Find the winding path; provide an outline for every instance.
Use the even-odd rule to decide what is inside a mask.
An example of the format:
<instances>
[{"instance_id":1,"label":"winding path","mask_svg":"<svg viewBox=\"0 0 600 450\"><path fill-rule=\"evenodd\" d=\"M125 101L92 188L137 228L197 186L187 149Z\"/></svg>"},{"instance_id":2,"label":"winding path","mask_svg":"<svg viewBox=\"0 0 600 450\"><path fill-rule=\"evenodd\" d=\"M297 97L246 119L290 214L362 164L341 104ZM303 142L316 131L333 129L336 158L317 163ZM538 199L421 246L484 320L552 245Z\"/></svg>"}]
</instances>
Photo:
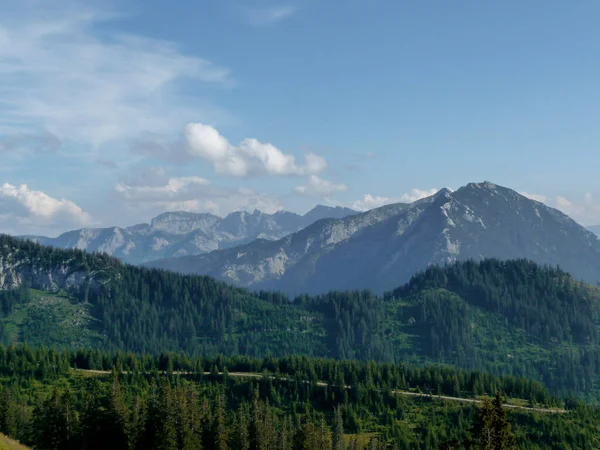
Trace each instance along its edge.
<instances>
[{"instance_id":1,"label":"winding path","mask_svg":"<svg viewBox=\"0 0 600 450\"><path fill-rule=\"evenodd\" d=\"M451 401L481 404L483 401L479 399L447 396L414 392L403 390L392 390L392 394L414 397L418 397ZM504 403L504 407L515 409L534 412L557 414L567 413L566 409L556 408L547 408L529 407L518 405ZM244 372L228 372L228 377L249 378L263 378L264 374L260 373ZM103 375L107 375L113 373L110 371L78 369L74 369L79 372ZM192 375L196 372L174 371L172 375ZM294 379L282 377L277 377L274 375L270 375L272 379L277 379L283 381L294 381ZM322 381L316 381L317 386L325 387L329 384ZM203 375L210 375L210 372L204 372ZM351 386L345 386L346 389L351 389ZM223 375L223 372L219 372L219 375ZM167 374L163 371L158 373ZM306 384L310 381L304 381ZM129 372L121 372L126 374ZM149 372L144 372L148 374Z\"/></svg>"}]
</instances>

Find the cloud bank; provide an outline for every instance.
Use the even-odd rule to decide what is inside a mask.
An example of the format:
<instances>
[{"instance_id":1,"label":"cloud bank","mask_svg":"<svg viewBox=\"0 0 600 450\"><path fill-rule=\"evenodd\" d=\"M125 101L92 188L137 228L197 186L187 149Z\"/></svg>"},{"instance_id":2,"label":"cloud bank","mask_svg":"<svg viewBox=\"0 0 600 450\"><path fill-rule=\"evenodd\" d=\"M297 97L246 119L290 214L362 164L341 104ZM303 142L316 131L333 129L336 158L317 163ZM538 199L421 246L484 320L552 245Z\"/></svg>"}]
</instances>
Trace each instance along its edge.
<instances>
[{"instance_id":1,"label":"cloud bank","mask_svg":"<svg viewBox=\"0 0 600 450\"><path fill-rule=\"evenodd\" d=\"M185 130L185 136L188 148L188 153L193 156L199 157L212 164L217 174L238 177L257 176L261 175L298 176L318 174L327 168L327 163L323 157L310 153L306 154L303 163L299 163L293 155L284 153L270 143L262 143L255 139L247 138L237 145L233 145L212 126L201 123L188 124Z\"/></svg>"},{"instance_id":2,"label":"cloud bank","mask_svg":"<svg viewBox=\"0 0 600 450\"><path fill-rule=\"evenodd\" d=\"M223 112L209 106L197 107L200 99L179 96L178 86L181 81L190 80L224 86L232 83L229 70L200 57L185 55L173 42L136 35L112 32L99 33L98 29L119 16L106 7L108 2L80 2L72 1L23 3L9 0L2 10L3 16L0 20L0 134L18 133L33 128L62 138L66 137L79 143L97 145L117 139L137 137L141 132L171 133L195 117L205 117L211 120Z\"/></svg>"},{"instance_id":3,"label":"cloud bank","mask_svg":"<svg viewBox=\"0 0 600 450\"><path fill-rule=\"evenodd\" d=\"M26 185L16 186L5 182L0 188L0 221L4 230L20 234L32 229L51 229L59 227L83 226L91 223L91 216L71 200L63 199L56 199L41 191L33 190Z\"/></svg>"},{"instance_id":4,"label":"cloud bank","mask_svg":"<svg viewBox=\"0 0 600 450\"><path fill-rule=\"evenodd\" d=\"M520 192L524 196L542 203L559 210L569 216L582 225L589 226L600 224L600 203L589 192L584 194L583 198L575 200L570 200L562 196L551 197L539 194L533 194L526 192Z\"/></svg>"},{"instance_id":5,"label":"cloud bank","mask_svg":"<svg viewBox=\"0 0 600 450\"><path fill-rule=\"evenodd\" d=\"M352 203L351 207L356 210L363 211L369 210L389 204L398 203L411 203L435 194L439 190L436 188L422 190L415 188L409 192L405 193L398 197L392 197L376 196L369 194L365 194L363 198Z\"/></svg>"},{"instance_id":6,"label":"cloud bank","mask_svg":"<svg viewBox=\"0 0 600 450\"><path fill-rule=\"evenodd\" d=\"M246 188L232 188L214 185L204 178L192 176L188 177L182 177L170 176L163 168L151 168L127 180L123 180L115 185L114 192L117 202L124 207L124 214L139 217L151 217L163 212L174 211L208 212L222 216L234 211L258 209L267 213L273 213L283 208L278 199Z\"/></svg>"},{"instance_id":7,"label":"cloud bank","mask_svg":"<svg viewBox=\"0 0 600 450\"><path fill-rule=\"evenodd\" d=\"M335 183L321 178L315 175L311 175L308 179L307 184L294 188L295 192L299 194L314 197L328 197L334 194L347 190L347 186L342 183Z\"/></svg>"}]
</instances>

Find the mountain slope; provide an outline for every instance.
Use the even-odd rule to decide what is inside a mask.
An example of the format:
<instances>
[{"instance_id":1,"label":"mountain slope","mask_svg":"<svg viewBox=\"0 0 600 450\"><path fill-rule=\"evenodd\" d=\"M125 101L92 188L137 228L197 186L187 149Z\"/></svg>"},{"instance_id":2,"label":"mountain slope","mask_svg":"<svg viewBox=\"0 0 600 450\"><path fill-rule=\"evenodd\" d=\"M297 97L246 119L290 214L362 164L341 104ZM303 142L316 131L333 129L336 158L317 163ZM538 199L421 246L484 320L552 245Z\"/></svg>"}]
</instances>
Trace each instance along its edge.
<instances>
[{"instance_id":1,"label":"mountain slope","mask_svg":"<svg viewBox=\"0 0 600 450\"><path fill-rule=\"evenodd\" d=\"M65 249L73 248L94 252L102 252L119 258L128 263L137 264L162 258L199 254L211 251L248 243L256 239L276 240L294 232L298 231L316 221L326 218L340 218L357 213L351 209L319 205L304 215L283 211L272 214L266 214L256 210L252 213L242 212L234 212L223 218L207 213L172 212L164 213L152 219L151 224L141 224L125 228L116 227L97 229L80 229L67 232L55 238L35 236L23 236L39 243Z\"/></svg>"},{"instance_id":2,"label":"mountain slope","mask_svg":"<svg viewBox=\"0 0 600 450\"><path fill-rule=\"evenodd\" d=\"M595 225L597 226L592 226L588 227L588 231L589 230L594 233L598 236L600 237L600 225Z\"/></svg>"},{"instance_id":3,"label":"mountain slope","mask_svg":"<svg viewBox=\"0 0 600 450\"><path fill-rule=\"evenodd\" d=\"M410 204L390 205L342 219L318 222L281 240L269 242L260 240L247 245L197 256L155 261L150 266L188 273L207 274L241 286L275 289L294 294L305 292L316 293L336 289L369 288L379 293L408 280L414 273L432 264L444 264L451 261L490 257L502 259L527 258L542 264L559 265L577 277L592 283L600 281L600 239L560 212L523 196L512 190L485 182L470 184L454 192L444 189L433 196Z\"/></svg>"},{"instance_id":4,"label":"mountain slope","mask_svg":"<svg viewBox=\"0 0 600 450\"><path fill-rule=\"evenodd\" d=\"M432 268L413 277L409 283L379 298L368 291L333 292L320 296L299 296L291 303L285 295L266 291L254 294L207 277L184 275L127 265L105 255L50 248L0 235L0 341L5 344L29 343L70 348L97 348L138 352L182 351L194 355L239 354L257 357L291 355L411 363L442 362L466 368L538 379L557 392L583 394L600 399L600 337L600 289L579 282L558 269L540 266L524 260L503 262L498 260L470 261Z\"/></svg>"}]
</instances>

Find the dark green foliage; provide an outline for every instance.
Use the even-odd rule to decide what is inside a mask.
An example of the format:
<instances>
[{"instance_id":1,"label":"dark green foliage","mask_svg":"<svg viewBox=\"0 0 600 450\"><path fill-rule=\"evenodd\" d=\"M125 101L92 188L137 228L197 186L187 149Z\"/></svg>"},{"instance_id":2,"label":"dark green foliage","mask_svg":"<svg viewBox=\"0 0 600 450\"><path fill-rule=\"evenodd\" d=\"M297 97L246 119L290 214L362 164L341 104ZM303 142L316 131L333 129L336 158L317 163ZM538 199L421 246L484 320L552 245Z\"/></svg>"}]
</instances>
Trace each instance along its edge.
<instances>
[{"instance_id":1,"label":"dark green foliage","mask_svg":"<svg viewBox=\"0 0 600 450\"><path fill-rule=\"evenodd\" d=\"M89 312L91 319L85 323L87 333L56 333L57 327L47 322L49 315L31 316L29 325L14 333L14 315L19 306L31 300L31 292L26 285L18 291L1 292L0 336L5 343L14 343L6 337L11 333L31 344L64 347L91 347L113 351L120 350L137 353L184 352L192 356L243 355L255 357L292 355L398 363L447 363L468 369L540 380L555 393L590 399L600 399L600 339L597 331L600 324L600 290L578 282L557 268L541 267L527 261L468 261L441 267L432 267L414 277L409 283L380 298L367 291L335 292L319 296L299 296L291 302L285 295L273 292L251 292L224 284L209 277L190 276L129 266L105 255L49 248L6 236L0 236L0 257L8 261L33 261L40 270L58 268L84 281L69 288L70 301ZM431 390L459 394L459 380L436 379ZM349 380L338 373L335 382L339 387ZM476 381L475 391L483 394L481 381ZM165 361L160 370L168 370L169 361ZM76 346L71 338L79 335Z\"/></svg>"},{"instance_id":2,"label":"dark green foliage","mask_svg":"<svg viewBox=\"0 0 600 450\"><path fill-rule=\"evenodd\" d=\"M469 443L469 447L478 450L511 450L516 448L515 442L515 438L511 430L511 425L507 418L507 413L503 406L503 400L499 391L492 402L487 397L484 401L476 418L472 431L473 437Z\"/></svg>"},{"instance_id":3,"label":"dark green foliage","mask_svg":"<svg viewBox=\"0 0 600 450\"><path fill-rule=\"evenodd\" d=\"M442 289L456 294L472 305L507 318L511 323L543 341L549 341L553 339L560 341L571 340L583 344L597 343L598 337L597 326L600 314L597 299L593 297L589 286L576 282L566 273L558 269L540 266L525 260L504 261L494 260L485 260L481 262L468 261L444 267L431 267L424 272L412 278L408 284L394 291L392 295L396 297L407 297L424 292Z\"/></svg>"},{"instance_id":4,"label":"dark green foliage","mask_svg":"<svg viewBox=\"0 0 600 450\"><path fill-rule=\"evenodd\" d=\"M509 448L511 431L516 437L516 448L524 449L599 448L600 410L580 404L564 414L536 413L502 409L502 399L486 403L483 408L467 403L401 396L392 392L400 383L407 389L428 391L435 379L448 377L459 380L461 390L467 392L474 379L484 380L483 384L508 388L512 381L512 391L532 394L532 389L541 389L537 383L497 378L484 374L463 372L455 369L427 368L292 357L283 359L207 358L201 362L171 354L158 357L111 354L96 351L76 352L1 347L0 380L3 385L1 399L12 398L10 410L22 410L11 423L10 434L37 449L104 449L108 448L147 449L295 449L344 450L348 448L385 448L414 449L463 448L479 430L489 428L501 446L491 448ZM91 359L101 363L100 369L120 363L124 373L109 369L102 373L84 372L70 368L76 360L90 364ZM207 371L214 366L230 367L230 376L225 380L221 374L213 378ZM351 389L335 387L335 377L340 373L353 383ZM242 378L231 375L241 372L260 373L265 371L270 375L260 378ZM173 375L157 371L166 358L173 361ZM42 378L36 369L40 364L52 367ZM315 384L309 374L313 374L325 384ZM561 400L548 397L549 403L560 404ZM474 429L471 434L472 421L481 418ZM201 367L202 373L194 372L193 367ZM6 423L2 414L0 423Z\"/></svg>"}]
</instances>

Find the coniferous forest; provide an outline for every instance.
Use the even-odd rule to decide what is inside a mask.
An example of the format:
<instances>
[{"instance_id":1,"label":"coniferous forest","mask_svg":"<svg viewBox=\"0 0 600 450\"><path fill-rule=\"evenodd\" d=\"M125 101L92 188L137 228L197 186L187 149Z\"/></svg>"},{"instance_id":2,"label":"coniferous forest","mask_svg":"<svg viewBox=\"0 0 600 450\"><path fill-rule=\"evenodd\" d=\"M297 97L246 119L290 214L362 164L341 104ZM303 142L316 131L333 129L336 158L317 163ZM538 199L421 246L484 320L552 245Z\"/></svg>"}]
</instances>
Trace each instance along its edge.
<instances>
[{"instance_id":1,"label":"coniferous forest","mask_svg":"<svg viewBox=\"0 0 600 450\"><path fill-rule=\"evenodd\" d=\"M223 357L195 359L172 353L148 356L90 350L76 352L21 347L0 349L0 431L36 448L49 449L200 449L255 448L300 449L396 448L402 449L475 448L515 448L530 449L599 448L600 410L575 401L565 401L551 395L540 383L511 377L498 377L446 367L432 366L423 367L302 357L274 358ZM473 398L476 384L496 398L477 404L443 399L436 395L451 395ZM504 407L501 391L508 398L528 398L540 411ZM406 396L398 392L435 393L433 397Z\"/></svg>"},{"instance_id":2,"label":"coniferous forest","mask_svg":"<svg viewBox=\"0 0 600 450\"><path fill-rule=\"evenodd\" d=\"M596 448L600 414L592 405L599 399L599 289L579 282L557 267L542 267L528 261L469 261L431 268L414 276L409 283L379 297L367 291L332 292L324 295L290 298L278 292L252 292L225 284L208 277L182 275L126 265L105 255L50 248L0 235L0 264L4 289L0 291L0 336L4 346L0 352L0 432L40 449L121 447L125 448L366 448ZM534 409L501 408L502 398L478 403L412 395L407 393L477 400L500 393L510 404ZM484 435L501 445L486 446Z\"/></svg>"}]
</instances>

